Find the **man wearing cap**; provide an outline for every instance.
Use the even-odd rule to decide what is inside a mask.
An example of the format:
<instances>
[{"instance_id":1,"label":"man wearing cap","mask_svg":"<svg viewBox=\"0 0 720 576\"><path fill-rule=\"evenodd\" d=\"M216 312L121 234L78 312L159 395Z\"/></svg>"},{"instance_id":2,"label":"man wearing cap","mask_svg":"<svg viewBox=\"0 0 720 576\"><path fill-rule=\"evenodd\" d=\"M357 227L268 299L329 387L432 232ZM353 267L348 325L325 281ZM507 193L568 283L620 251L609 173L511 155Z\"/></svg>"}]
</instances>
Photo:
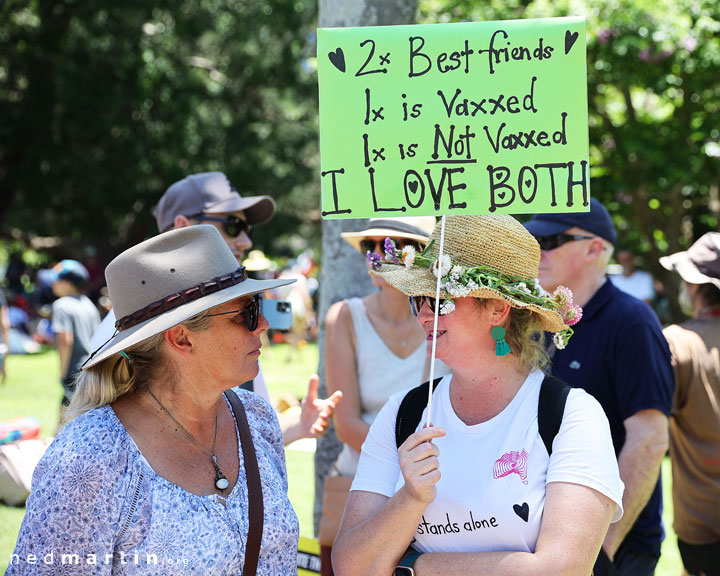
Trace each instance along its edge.
<instances>
[{"instance_id":1,"label":"man wearing cap","mask_svg":"<svg viewBox=\"0 0 720 576\"><path fill-rule=\"evenodd\" d=\"M90 343L93 332L101 322L97 308L83 292L89 277L87 270L80 262L66 259L57 264L53 269L52 291L57 298L52 305L52 328L55 333L57 349L60 361L60 379L65 392L61 404L67 407L75 388L75 380L90 352Z\"/></svg>"},{"instance_id":2,"label":"man wearing cap","mask_svg":"<svg viewBox=\"0 0 720 576\"><path fill-rule=\"evenodd\" d=\"M674 528L678 538L678 545L685 568L690 575L720 576L720 232L711 232L704 235L687 250L659 259L662 266L679 274L682 280L679 297L682 310L692 318L680 325L672 325L663 330L670 347L677 380L670 423L670 447L673 475Z\"/></svg>"},{"instance_id":3,"label":"man wearing cap","mask_svg":"<svg viewBox=\"0 0 720 576\"><path fill-rule=\"evenodd\" d=\"M600 402L607 415L625 490L623 498L624 515L620 521L610 526L602 549L621 575L644 576L654 574L663 537L660 465L668 447L668 417L670 413L674 381L669 349L656 316L645 303L621 291L608 280L605 271L616 241L616 233L610 215L599 201L592 199L590 212L535 215L525 226L541 245L539 279L542 287L551 292L561 285L570 288L574 295L574 303L583 307L583 315L567 348L552 351L552 373L572 386L583 388Z\"/></svg>"},{"instance_id":4,"label":"man wearing cap","mask_svg":"<svg viewBox=\"0 0 720 576\"><path fill-rule=\"evenodd\" d=\"M240 265L246 252L253 246L251 238L253 226L269 221L275 212L275 203L270 196L242 197L223 172L208 172L190 175L171 185L160 199L153 212L160 233L202 223L212 225L217 229ZM319 379L315 374L309 380L308 392L302 403L302 413L291 411L279 415L285 445L301 438L321 436L329 425L335 405L340 401L341 394L334 395L327 399L317 399ZM93 349L99 347L112 335L115 318L112 310L106 317L93 339ZM253 382L253 390L270 401L261 368Z\"/></svg>"}]
</instances>

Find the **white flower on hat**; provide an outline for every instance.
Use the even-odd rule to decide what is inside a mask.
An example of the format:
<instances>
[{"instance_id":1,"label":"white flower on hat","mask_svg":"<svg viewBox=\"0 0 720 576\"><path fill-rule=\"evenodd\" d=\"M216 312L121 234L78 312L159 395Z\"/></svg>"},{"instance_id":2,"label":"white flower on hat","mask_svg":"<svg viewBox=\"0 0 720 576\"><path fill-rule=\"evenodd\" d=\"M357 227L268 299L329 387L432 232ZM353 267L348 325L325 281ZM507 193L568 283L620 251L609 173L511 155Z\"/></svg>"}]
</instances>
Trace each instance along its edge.
<instances>
[{"instance_id":1,"label":"white flower on hat","mask_svg":"<svg viewBox=\"0 0 720 576\"><path fill-rule=\"evenodd\" d=\"M402 255L402 261L406 268L411 268L414 264L416 253L415 247L411 245L408 245L403 248Z\"/></svg>"},{"instance_id":2,"label":"white flower on hat","mask_svg":"<svg viewBox=\"0 0 720 576\"><path fill-rule=\"evenodd\" d=\"M440 307L439 312L440 315L445 315L450 313L455 310L455 304L453 300L445 299Z\"/></svg>"},{"instance_id":3,"label":"white flower on hat","mask_svg":"<svg viewBox=\"0 0 720 576\"><path fill-rule=\"evenodd\" d=\"M449 255L443 254L441 259L435 261L435 263L433 266L433 272L436 277L440 276L441 277L445 276L448 272L452 269L453 265ZM438 266L441 272L438 275Z\"/></svg>"}]
</instances>

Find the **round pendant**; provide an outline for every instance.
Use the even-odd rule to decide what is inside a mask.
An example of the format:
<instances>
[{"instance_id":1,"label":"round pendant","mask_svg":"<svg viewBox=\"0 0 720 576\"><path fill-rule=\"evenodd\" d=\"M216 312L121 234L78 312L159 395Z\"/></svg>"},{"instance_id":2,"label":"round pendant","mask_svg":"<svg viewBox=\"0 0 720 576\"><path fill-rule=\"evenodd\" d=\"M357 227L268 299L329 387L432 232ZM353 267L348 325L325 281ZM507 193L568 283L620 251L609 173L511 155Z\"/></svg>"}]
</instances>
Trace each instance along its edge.
<instances>
[{"instance_id":1,"label":"round pendant","mask_svg":"<svg viewBox=\"0 0 720 576\"><path fill-rule=\"evenodd\" d=\"M229 484L229 482L225 477L221 477L217 479L216 478L215 484L216 488L221 491L223 491L228 488Z\"/></svg>"}]
</instances>

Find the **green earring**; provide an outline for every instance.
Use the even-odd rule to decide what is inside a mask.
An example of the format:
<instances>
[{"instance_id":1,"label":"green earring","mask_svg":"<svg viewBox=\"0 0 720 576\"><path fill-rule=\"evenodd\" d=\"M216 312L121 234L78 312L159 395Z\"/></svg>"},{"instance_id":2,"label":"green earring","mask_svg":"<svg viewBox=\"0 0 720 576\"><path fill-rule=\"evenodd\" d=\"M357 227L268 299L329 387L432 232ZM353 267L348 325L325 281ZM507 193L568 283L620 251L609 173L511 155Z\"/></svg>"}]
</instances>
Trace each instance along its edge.
<instances>
[{"instance_id":1,"label":"green earring","mask_svg":"<svg viewBox=\"0 0 720 576\"><path fill-rule=\"evenodd\" d=\"M491 331L491 335L496 342L496 356L502 357L510 353L512 351L504 338L505 338L506 333L504 328L500 326L494 326Z\"/></svg>"}]
</instances>

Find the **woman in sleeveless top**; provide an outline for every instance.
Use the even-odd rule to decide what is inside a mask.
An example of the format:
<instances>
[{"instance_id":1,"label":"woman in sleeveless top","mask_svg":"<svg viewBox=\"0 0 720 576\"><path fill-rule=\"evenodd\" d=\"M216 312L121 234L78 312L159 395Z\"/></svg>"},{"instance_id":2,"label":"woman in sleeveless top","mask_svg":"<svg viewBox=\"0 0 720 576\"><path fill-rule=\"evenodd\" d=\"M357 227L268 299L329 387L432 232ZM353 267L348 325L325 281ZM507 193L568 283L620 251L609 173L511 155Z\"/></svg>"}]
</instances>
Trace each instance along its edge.
<instances>
[{"instance_id":1,"label":"woman in sleeveless top","mask_svg":"<svg viewBox=\"0 0 720 576\"><path fill-rule=\"evenodd\" d=\"M329 309L326 319L326 338L325 363L328 392L343 391L343 402L336 408L334 420L337 434L344 446L335 464L335 473L345 476L354 476L360 451L374 418L392 394L416 386L426 379L427 358L425 333L411 311L407 296L388 285L380 278L373 276L372 280L378 291L363 298L353 298L338 302ZM366 229L341 235L349 244L369 258L383 253L386 238L391 238L399 250L408 247L406 251L421 251L435 225L435 217L415 217L411 218L371 219ZM329 559L330 547L323 547L323 575L332 574ZM446 373L448 368L441 367L438 375Z\"/></svg>"}]
</instances>

